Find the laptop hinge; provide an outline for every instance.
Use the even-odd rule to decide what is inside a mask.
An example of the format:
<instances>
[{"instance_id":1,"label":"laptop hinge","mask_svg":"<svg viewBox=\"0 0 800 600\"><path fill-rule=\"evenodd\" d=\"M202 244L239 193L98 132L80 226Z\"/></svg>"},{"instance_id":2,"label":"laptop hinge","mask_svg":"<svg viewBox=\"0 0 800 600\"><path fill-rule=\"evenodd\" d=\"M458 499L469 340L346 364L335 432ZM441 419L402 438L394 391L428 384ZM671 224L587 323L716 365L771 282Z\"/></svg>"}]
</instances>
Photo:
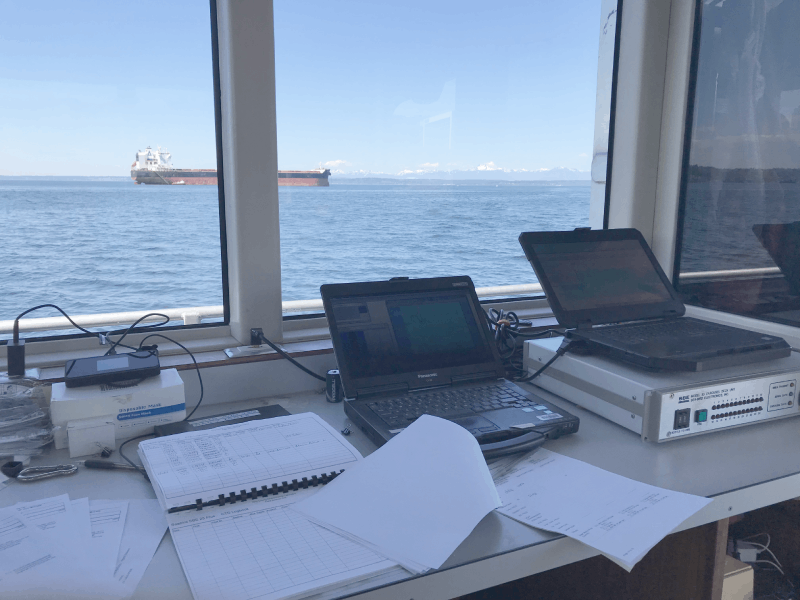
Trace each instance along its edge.
<instances>
[{"instance_id":1,"label":"laptop hinge","mask_svg":"<svg viewBox=\"0 0 800 600\"><path fill-rule=\"evenodd\" d=\"M590 320L584 320L586 321L582 321L578 322L575 329L580 330L590 329L592 328L592 324Z\"/></svg>"},{"instance_id":2,"label":"laptop hinge","mask_svg":"<svg viewBox=\"0 0 800 600\"><path fill-rule=\"evenodd\" d=\"M498 379L497 373L493 371L488 372L484 372L475 374L456 376L451 377L451 383L455 384L471 382L482 380L493 380Z\"/></svg>"},{"instance_id":3,"label":"laptop hinge","mask_svg":"<svg viewBox=\"0 0 800 600\"><path fill-rule=\"evenodd\" d=\"M362 399L377 395L389 395L395 393L400 394L409 392L409 388L407 384L392 384L394 385L378 386L360 389L356 393L356 399Z\"/></svg>"}]
</instances>

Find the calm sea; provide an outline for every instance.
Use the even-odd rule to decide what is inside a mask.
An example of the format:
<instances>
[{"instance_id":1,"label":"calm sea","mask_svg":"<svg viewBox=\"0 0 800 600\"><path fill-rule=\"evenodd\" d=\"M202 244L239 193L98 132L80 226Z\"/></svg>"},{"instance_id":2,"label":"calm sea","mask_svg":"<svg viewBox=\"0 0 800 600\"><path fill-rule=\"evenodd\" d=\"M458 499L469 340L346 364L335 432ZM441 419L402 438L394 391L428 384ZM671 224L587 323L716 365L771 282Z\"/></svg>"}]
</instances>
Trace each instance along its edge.
<instances>
[{"instance_id":1,"label":"calm sea","mask_svg":"<svg viewBox=\"0 0 800 600\"><path fill-rule=\"evenodd\" d=\"M221 268L217 190L214 186L139 186L129 181L23 180L0 177L0 213L5 227L0 254L0 319L10 319L35 304L56 303L71 314L80 314L222 304ZM520 231L569 229L588 225L590 187L586 185L460 185L431 183L423 185L333 185L327 188L280 187L281 217L282 285L284 301L318 298L321 283L410 277L470 274L478 287L537 282L516 240Z\"/></svg>"}]
</instances>

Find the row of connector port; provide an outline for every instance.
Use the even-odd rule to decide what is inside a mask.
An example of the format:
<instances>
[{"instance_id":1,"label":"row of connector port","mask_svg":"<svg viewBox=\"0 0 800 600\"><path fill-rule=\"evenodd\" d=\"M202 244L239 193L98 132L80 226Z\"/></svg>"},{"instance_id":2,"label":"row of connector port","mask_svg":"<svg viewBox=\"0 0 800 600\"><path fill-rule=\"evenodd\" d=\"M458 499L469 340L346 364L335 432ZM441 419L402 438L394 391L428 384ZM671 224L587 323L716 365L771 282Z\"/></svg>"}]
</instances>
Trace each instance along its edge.
<instances>
[{"instance_id":1,"label":"row of connector port","mask_svg":"<svg viewBox=\"0 0 800 600\"><path fill-rule=\"evenodd\" d=\"M759 412L763 410L762 406L739 410L733 411L727 413L723 413L715 414L711 416L711 421L721 419L726 417L744 415Z\"/></svg>"},{"instance_id":2,"label":"row of connector port","mask_svg":"<svg viewBox=\"0 0 800 600\"><path fill-rule=\"evenodd\" d=\"M741 400L723 404L717 405L712 407L712 410L716 410L725 409L737 406L763 402L764 400L762 396L758 398L753 398L745 400Z\"/></svg>"}]
</instances>

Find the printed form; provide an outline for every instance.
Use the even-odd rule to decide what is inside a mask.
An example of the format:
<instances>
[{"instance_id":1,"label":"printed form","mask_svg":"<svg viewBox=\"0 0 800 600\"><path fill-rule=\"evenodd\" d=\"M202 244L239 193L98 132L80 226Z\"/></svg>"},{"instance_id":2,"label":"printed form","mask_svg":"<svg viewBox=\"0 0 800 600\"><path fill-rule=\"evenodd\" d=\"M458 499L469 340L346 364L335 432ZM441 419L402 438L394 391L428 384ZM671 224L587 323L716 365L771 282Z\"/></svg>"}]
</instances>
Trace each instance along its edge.
<instances>
[{"instance_id":1,"label":"printed form","mask_svg":"<svg viewBox=\"0 0 800 600\"><path fill-rule=\"evenodd\" d=\"M157 493L165 509L192 504L199 498L205 501L216 499L218 495L273 483L315 476L352 465L361 460L360 454L329 425L312 412L302 414L224 426L207 431L191 432L144 441L139 445L139 453L147 467Z\"/></svg>"},{"instance_id":2,"label":"printed form","mask_svg":"<svg viewBox=\"0 0 800 600\"><path fill-rule=\"evenodd\" d=\"M318 490L308 489L210 509L175 513L167 516L173 540L195 600L238 599L276 600L308 595L312 590L319 593L332 586L370 578L380 573L397 569L397 565L363 546L313 523L303 516L288 509L295 502L314 494Z\"/></svg>"},{"instance_id":3,"label":"printed form","mask_svg":"<svg viewBox=\"0 0 800 600\"><path fill-rule=\"evenodd\" d=\"M659 488L623 477L574 459L545 450L540 449L509 468L502 461L492 465L498 492L503 503L498 512L530 526L566 535L598 550L628 571L655 545L684 521L709 503L710 499Z\"/></svg>"}]
</instances>

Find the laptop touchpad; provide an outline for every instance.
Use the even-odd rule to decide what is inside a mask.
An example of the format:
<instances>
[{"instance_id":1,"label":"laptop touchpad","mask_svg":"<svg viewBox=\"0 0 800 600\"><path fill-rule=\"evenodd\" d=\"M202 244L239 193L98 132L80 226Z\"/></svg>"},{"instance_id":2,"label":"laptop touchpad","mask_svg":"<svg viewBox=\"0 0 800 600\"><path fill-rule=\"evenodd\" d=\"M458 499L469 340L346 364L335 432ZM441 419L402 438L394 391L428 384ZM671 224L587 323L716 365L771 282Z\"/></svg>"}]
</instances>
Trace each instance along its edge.
<instances>
[{"instance_id":1,"label":"laptop touchpad","mask_svg":"<svg viewBox=\"0 0 800 600\"><path fill-rule=\"evenodd\" d=\"M497 426L485 418L478 415L473 416L450 419L455 423L463 427L475 435L477 435L493 431L500 430Z\"/></svg>"}]
</instances>

